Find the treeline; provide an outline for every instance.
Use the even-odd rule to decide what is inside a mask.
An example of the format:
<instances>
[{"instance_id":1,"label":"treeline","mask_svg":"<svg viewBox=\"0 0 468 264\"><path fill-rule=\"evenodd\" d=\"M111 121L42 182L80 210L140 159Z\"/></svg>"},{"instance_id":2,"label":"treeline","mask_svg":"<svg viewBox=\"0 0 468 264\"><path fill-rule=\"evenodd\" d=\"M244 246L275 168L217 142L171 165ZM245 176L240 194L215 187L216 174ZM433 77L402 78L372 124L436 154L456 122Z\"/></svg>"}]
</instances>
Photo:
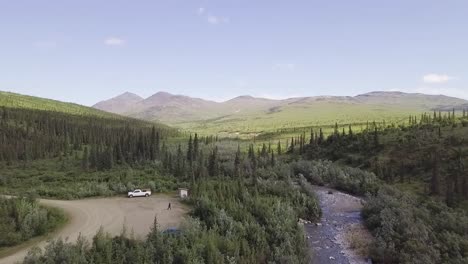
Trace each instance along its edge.
<instances>
[{"instance_id":1,"label":"treeline","mask_svg":"<svg viewBox=\"0 0 468 264\"><path fill-rule=\"evenodd\" d=\"M65 221L65 215L60 210L41 206L33 199L29 198L5 198L0 196L0 248L10 246L16 245L33 237L42 235L50 231L55 228L60 224Z\"/></svg>"},{"instance_id":2,"label":"treeline","mask_svg":"<svg viewBox=\"0 0 468 264\"><path fill-rule=\"evenodd\" d=\"M156 223L145 241L134 240L124 231L121 236L112 238L100 231L89 245L84 239L79 239L77 243L64 242L58 239L47 246L45 252L36 249L30 252L23 263L217 263L308 263L308 250L302 227L296 223L299 216L315 221L320 215L319 207L315 198L287 183L273 178L253 184L246 180L208 180L194 184L190 202L194 207L192 215L177 232L161 232Z\"/></svg>"},{"instance_id":3,"label":"treeline","mask_svg":"<svg viewBox=\"0 0 468 264\"><path fill-rule=\"evenodd\" d=\"M26 162L32 160L64 157L82 151L85 146L89 146L97 152L103 149L114 152L127 162L132 162L147 158L154 154L154 150L156 134L161 138L178 135L176 131L163 125L156 125L151 128L150 124L145 122L131 119L124 120L89 116L80 116L48 111L10 108L2 107L0 111L0 160L9 163L19 161Z\"/></svg>"},{"instance_id":4,"label":"treeline","mask_svg":"<svg viewBox=\"0 0 468 264\"><path fill-rule=\"evenodd\" d=\"M290 152L300 154L309 159L328 159L341 162L356 167L364 168L373 172L381 179L388 183L420 184L424 193L439 196L443 196L448 205L455 206L468 198L468 172L465 168L468 163L468 112L463 112L461 116L450 112L444 115L436 112L432 115L424 114L419 117L409 116L409 125L401 126L390 125L384 126L373 123L368 124L362 132L354 133L351 126L339 128L338 123L335 127L334 133L325 138L320 131L312 131L308 143L304 145L304 134L295 140L296 144L289 147Z\"/></svg>"}]
</instances>

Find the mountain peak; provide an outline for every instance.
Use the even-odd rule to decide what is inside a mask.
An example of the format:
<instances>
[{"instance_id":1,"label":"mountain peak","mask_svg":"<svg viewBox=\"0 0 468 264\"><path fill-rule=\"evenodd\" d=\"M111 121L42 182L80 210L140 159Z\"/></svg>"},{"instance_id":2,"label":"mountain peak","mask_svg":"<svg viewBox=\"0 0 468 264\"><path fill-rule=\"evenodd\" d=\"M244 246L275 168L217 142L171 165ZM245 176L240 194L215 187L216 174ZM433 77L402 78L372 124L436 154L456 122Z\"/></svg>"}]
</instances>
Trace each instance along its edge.
<instances>
[{"instance_id":1,"label":"mountain peak","mask_svg":"<svg viewBox=\"0 0 468 264\"><path fill-rule=\"evenodd\" d=\"M172 96L174 95L170 93L165 91L158 91L158 92L152 95L151 97L156 96Z\"/></svg>"},{"instance_id":2,"label":"mountain peak","mask_svg":"<svg viewBox=\"0 0 468 264\"><path fill-rule=\"evenodd\" d=\"M128 92L129 91L125 92L111 99L121 98L125 98L130 99L128 98L142 100L144 99L138 95L134 93Z\"/></svg>"},{"instance_id":3,"label":"mountain peak","mask_svg":"<svg viewBox=\"0 0 468 264\"><path fill-rule=\"evenodd\" d=\"M110 99L96 103L93 107L102 110L119 114L122 114L126 112L135 104L143 100L143 98L133 93L128 92L124 92L124 93Z\"/></svg>"},{"instance_id":4,"label":"mountain peak","mask_svg":"<svg viewBox=\"0 0 468 264\"><path fill-rule=\"evenodd\" d=\"M255 99L253 96L249 95L240 95L242 96L238 96L227 101L247 100L251 100Z\"/></svg>"}]
</instances>

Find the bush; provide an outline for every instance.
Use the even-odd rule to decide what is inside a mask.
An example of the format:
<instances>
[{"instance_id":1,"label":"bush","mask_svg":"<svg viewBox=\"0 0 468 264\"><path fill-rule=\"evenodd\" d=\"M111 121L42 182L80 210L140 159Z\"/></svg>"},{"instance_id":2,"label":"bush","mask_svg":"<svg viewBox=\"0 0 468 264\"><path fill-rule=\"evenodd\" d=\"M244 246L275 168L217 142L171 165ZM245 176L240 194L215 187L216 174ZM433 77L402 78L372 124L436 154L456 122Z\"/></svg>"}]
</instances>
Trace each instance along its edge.
<instances>
[{"instance_id":1,"label":"bush","mask_svg":"<svg viewBox=\"0 0 468 264\"><path fill-rule=\"evenodd\" d=\"M371 250L371 255L377 263L466 263L468 259L468 217L465 212L454 210L437 201L427 200L419 201L415 197L391 187L383 186L376 195L370 197L363 210L363 216L368 227L376 238L376 242Z\"/></svg>"},{"instance_id":2,"label":"bush","mask_svg":"<svg viewBox=\"0 0 468 264\"><path fill-rule=\"evenodd\" d=\"M26 198L6 198L0 197L0 247L11 246L18 244L33 237L45 234L56 227L65 220L65 216L62 211L54 208L50 208L41 206L34 200Z\"/></svg>"},{"instance_id":3,"label":"bush","mask_svg":"<svg viewBox=\"0 0 468 264\"><path fill-rule=\"evenodd\" d=\"M375 193L377 189L377 177L373 173L358 169L345 166L339 166L330 161L324 160L315 160L311 161L301 160L296 162L292 162L291 165L293 171L296 175L301 174L310 182L317 185L322 185L325 183L332 187L352 194L363 195L368 192Z\"/></svg>"}]
</instances>

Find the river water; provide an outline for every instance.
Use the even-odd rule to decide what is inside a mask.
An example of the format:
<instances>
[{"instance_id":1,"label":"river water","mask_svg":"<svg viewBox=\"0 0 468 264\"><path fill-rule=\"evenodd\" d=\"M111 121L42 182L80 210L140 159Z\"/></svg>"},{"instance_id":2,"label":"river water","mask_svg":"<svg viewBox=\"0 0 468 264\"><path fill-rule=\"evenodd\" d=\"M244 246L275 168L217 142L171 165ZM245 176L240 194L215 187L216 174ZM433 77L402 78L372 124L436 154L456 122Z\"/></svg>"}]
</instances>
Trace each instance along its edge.
<instances>
[{"instance_id":1,"label":"river water","mask_svg":"<svg viewBox=\"0 0 468 264\"><path fill-rule=\"evenodd\" d=\"M356 264L372 263L365 257L360 256L355 248L352 248L350 242L353 239L348 239L350 230L359 230L360 233L364 233L361 237L370 237L370 235L364 227L361 215L362 203L361 199L326 187L308 186L315 192L319 199L322 212L321 222L305 224L304 227L308 240L309 246L312 252L312 263L318 264L325 263Z\"/></svg>"}]
</instances>

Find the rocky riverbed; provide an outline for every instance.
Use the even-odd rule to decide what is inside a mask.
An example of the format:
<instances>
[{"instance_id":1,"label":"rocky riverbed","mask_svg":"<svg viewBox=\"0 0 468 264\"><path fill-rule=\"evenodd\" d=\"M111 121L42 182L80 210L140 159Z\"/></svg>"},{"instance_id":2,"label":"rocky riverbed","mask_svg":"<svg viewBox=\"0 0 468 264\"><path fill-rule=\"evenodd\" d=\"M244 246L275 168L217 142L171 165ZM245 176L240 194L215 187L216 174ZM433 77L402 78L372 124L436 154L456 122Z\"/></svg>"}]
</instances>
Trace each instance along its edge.
<instances>
[{"instance_id":1,"label":"rocky riverbed","mask_svg":"<svg viewBox=\"0 0 468 264\"><path fill-rule=\"evenodd\" d=\"M367 260L368 248L372 241L372 237L364 226L361 217L362 199L326 187L308 186L316 193L319 199L322 210L322 217L320 222L314 223L307 223L304 225L309 245L312 252L312 263L336 263L351 264L372 263Z\"/></svg>"}]
</instances>

